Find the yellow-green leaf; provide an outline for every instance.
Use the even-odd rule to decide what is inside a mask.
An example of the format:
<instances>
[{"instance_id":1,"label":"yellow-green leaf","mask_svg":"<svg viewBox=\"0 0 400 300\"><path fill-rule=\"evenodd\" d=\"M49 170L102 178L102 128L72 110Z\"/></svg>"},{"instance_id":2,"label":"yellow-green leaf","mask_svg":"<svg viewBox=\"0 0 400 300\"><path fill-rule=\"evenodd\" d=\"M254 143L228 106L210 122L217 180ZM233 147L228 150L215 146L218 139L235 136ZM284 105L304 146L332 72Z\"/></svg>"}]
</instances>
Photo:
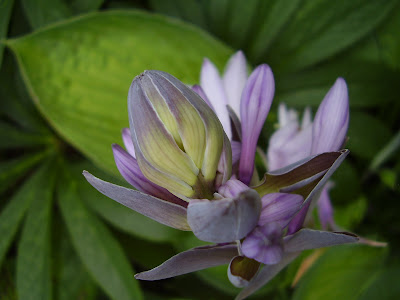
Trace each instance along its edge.
<instances>
[{"instance_id":1,"label":"yellow-green leaf","mask_svg":"<svg viewBox=\"0 0 400 300\"><path fill-rule=\"evenodd\" d=\"M127 107L126 101L128 89L133 78L146 69L156 69L168 72L186 83L194 83L198 81L200 68L203 58L208 57L219 66L223 65L231 52L228 48L202 31L186 24L168 18L137 11L112 11L105 13L94 13L55 25L21 38L7 41L8 45L16 56L25 81L38 107L51 124L63 137L100 166L109 170L116 171L111 150L111 143L121 142L120 134L122 128L128 126Z\"/></svg>"}]
</instances>

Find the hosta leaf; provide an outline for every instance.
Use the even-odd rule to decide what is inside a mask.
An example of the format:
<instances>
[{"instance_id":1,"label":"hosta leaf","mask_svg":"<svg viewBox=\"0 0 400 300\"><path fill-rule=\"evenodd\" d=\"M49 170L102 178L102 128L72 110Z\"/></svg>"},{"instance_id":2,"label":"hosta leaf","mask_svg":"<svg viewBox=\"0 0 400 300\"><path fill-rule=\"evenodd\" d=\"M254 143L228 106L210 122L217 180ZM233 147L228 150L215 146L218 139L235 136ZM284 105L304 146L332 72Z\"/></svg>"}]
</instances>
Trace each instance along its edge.
<instances>
[{"instance_id":1,"label":"hosta leaf","mask_svg":"<svg viewBox=\"0 0 400 300\"><path fill-rule=\"evenodd\" d=\"M272 52L268 54L268 59L276 63L276 70L292 71L301 69L317 63L334 55L342 50L358 41L379 24L388 14L396 4L397 0L387 1L383 2L379 0L365 1L360 0L354 1L345 1L347 0L335 1L323 0L317 1L309 0L304 3L290 23L276 41Z\"/></svg>"},{"instance_id":2,"label":"hosta leaf","mask_svg":"<svg viewBox=\"0 0 400 300\"><path fill-rule=\"evenodd\" d=\"M17 56L24 78L35 101L39 108L55 129L65 138L100 166L115 171L111 148L112 143L121 141L120 135L122 127L128 127L128 121L126 104L127 90L133 78L146 69L159 69L170 73L187 83L194 83L198 81L200 68L204 55L220 66L226 61L230 53L226 47L203 32L184 24L159 16L151 15L136 11L114 12L92 14L63 23L15 40L9 40L8 44Z\"/></svg>"},{"instance_id":3,"label":"hosta leaf","mask_svg":"<svg viewBox=\"0 0 400 300\"><path fill-rule=\"evenodd\" d=\"M36 300L52 299L51 265L50 248L50 238L52 203L55 179L55 175L49 164L46 168L42 169L32 187L26 192L25 197L32 197L32 201L23 229L21 239L18 245L17 268L16 282L19 299Z\"/></svg>"},{"instance_id":4,"label":"hosta leaf","mask_svg":"<svg viewBox=\"0 0 400 300\"><path fill-rule=\"evenodd\" d=\"M83 263L99 285L112 299L121 300L142 299L141 292L137 283L133 277L133 271L119 244L114 238L106 227L92 214L87 209L82 202L82 200L78 193L76 181L66 175L64 180L58 189L58 197L62 215L65 221L74 246Z\"/></svg>"},{"instance_id":5,"label":"hosta leaf","mask_svg":"<svg viewBox=\"0 0 400 300\"><path fill-rule=\"evenodd\" d=\"M2 64L4 45L1 41L1 40L6 38L7 34L7 31L13 5L14 0L10 0L8 1L4 1L0 2L0 68Z\"/></svg>"},{"instance_id":6,"label":"hosta leaf","mask_svg":"<svg viewBox=\"0 0 400 300\"><path fill-rule=\"evenodd\" d=\"M26 212L30 204L37 194L40 189L45 187L44 183L47 175L48 166L44 166L28 179L20 189L12 196L7 204L0 213L0 266L8 248L10 245L22 219Z\"/></svg>"},{"instance_id":7,"label":"hosta leaf","mask_svg":"<svg viewBox=\"0 0 400 300\"><path fill-rule=\"evenodd\" d=\"M294 294L293 300L304 300L323 299L327 300L334 299L357 299L363 290L379 272L385 255L385 249L358 245L343 246L329 248L316 262L307 272L300 281L299 285Z\"/></svg>"}]
</instances>

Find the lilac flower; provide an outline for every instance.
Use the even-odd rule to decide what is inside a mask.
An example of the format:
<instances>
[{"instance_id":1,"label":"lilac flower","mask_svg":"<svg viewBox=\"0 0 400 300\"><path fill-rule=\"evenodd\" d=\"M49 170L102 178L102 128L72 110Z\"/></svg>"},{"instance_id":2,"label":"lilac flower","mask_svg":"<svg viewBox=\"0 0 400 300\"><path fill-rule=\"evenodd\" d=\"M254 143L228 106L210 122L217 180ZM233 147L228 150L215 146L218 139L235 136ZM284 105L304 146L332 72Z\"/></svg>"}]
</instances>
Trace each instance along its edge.
<instances>
[{"instance_id":1,"label":"lilac flower","mask_svg":"<svg viewBox=\"0 0 400 300\"><path fill-rule=\"evenodd\" d=\"M229 264L228 276L234 285L245 287L237 299L242 299L262 286L303 250L347 243L357 242L358 238L352 234L327 232L305 229L287 234L287 228L296 216L306 207L312 204L329 178L347 155L347 150L325 153L314 155L273 172L266 173L261 181L254 169L254 162L257 140L269 110L274 92L274 81L272 72L267 65L258 66L248 78L243 53L238 53L230 61L222 80L210 62L206 60L202 74L202 88L194 87L196 93L171 75L160 71L146 71L133 80L128 96L130 131L123 129L123 139L126 150L117 145L113 145L114 158L121 175L138 190L124 188L102 180L84 171L85 179L103 194L128 207L161 223L180 230L190 230L201 240L215 244L196 248L178 254L154 269L135 275L138 280L153 280L167 278L223 264ZM208 88L207 83L218 83ZM224 122L223 114L229 118ZM233 164L232 156L237 159Z\"/></svg>"}]
</instances>

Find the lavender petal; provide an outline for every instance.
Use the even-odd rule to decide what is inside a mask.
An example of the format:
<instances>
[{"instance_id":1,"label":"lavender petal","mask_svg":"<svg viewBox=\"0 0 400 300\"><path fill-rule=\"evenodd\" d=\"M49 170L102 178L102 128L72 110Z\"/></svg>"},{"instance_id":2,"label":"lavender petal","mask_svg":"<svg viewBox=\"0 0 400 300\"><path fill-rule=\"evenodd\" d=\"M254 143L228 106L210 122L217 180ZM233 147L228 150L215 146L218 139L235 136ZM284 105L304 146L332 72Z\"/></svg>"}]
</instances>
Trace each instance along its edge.
<instances>
[{"instance_id":1,"label":"lavender petal","mask_svg":"<svg viewBox=\"0 0 400 300\"><path fill-rule=\"evenodd\" d=\"M224 198L219 200L195 199L189 202L187 218L190 226L197 238L204 241L219 243L231 242L245 237L256 225L260 214L261 206L261 201L259 195L253 190L249 189L239 194L236 198Z\"/></svg>"},{"instance_id":2,"label":"lavender petal","mask_svg":"<svg viewBox=\"0 0 400 300\"><path fill-rule=\"evenodd\" d=\"M230 263L232 258L238 254L237 247L234 243L229 245L217 245L195 248L180 253L174 256L159 266L151 270L136 274L134 278L141 280L150 280L150 281L163 279L185 274L208 268Z\"/></svg>"},{"instance_id":3,"label":"lavender petal","mask_svg":"<svg viewBox=\"0 0 400 300\"><path fill-rule=\"evenodd\" d=\"M169 202L149 195L104 181L94 176L85 170L83 174L89 183L100 192L106 196L137 212L142 214L160 223L174 228L187 231L191 230L187 222L187 217L186 219L187 212L186 208L180 205Z\"/></svg>"},{"instance_id":4,"label":"lavender petal","mask_svg":"<svg viewBox=\"0 0 400 300\"><path fill-rule=\"evenodd\" d=\"M287 226L291 219L299 210L303 201L303 197L299 195L295 194L279 193L272 193L266 195L262 197L262 209L260 217L258 224L262 226L266 224L271 222L275 222L279 224L283 228Z\"/></svg>"},{"instance_id":5,"label":"lavender petal","mask_svg":"<svg viewBox=\"0 0 400 300\"><path fill-rule=\"evenodd\" d=\"M250 76L243 91L240 108L242 127L242 145L239 169L239 179L248 185L252 177L254 169L254 160L258 138L267 116L273 99L275 88L274 78L271 69L265 64L257 67Z\"/></svg>"},{"instance_id":6,"label":"lavender petal","mask_svg":"<svg viewBox=\"0 0 400 300\"><path fill-rule=\"evenodd\" d=\"M339 150L345 139L349 122L349 105L347 85L343 78L338 78L333 86L329 91L322 102L316 114L313 125L313 129L312 154L320 153Z\"/></svg>"},{"instance_id":7,"label":"lavender petal","mask_svg":"<svg viewBox=\"0 0 400 300\"><path fill-rule=\"evenodd\" d=\"M351 233L343 232L334 232L322 231L307 229L302 229L296 233L292 235L286 236L284 239L284 246L285 252L297 252L305 250L320 248L350 243L356 243L360 240L357 236Z\"/></svg>"}]
</instances>

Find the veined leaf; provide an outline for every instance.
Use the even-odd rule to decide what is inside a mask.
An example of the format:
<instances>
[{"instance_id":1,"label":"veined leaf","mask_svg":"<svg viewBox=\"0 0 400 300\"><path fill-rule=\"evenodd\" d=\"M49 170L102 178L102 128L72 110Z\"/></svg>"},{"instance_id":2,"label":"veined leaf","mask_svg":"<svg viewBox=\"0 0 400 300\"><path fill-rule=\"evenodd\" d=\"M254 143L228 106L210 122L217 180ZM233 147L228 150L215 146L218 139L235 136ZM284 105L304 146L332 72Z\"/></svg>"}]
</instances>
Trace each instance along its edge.
<instances>
[{"instance_id":1,"label":"veined leaf","mask_svg":"<svg viewBox=\"0 0 400 300\"><path fill-rule=\"evenodd\" d=\"M11 198L0 214L0 266L8 248L10 245L22 219L26 212L30 204L40 190L45 187L44 183L47 179L48 166L43 166L31 177L24 184Z\"/></svg>"},{"instance_id":2,"label":"veined leaf","mask_svg":"<svg viewBox=\"0 0 400 300\"><path fill-rule=\"evenodd\" d=\"M51 212L55 178L55 174L50 168L51 164L47 164L36 177L34 183L24 196L33 198L23 229L21 239L18 245L17 266L17 276L16 280L19 299L36 300L52 300L52 294L51 269L50 244Z\"/></svg>"},{"instance_id":3,"label":"veined leaf","mask_svg":"<svg viewBox=\"0 0 400 300\"><path fill-rule=\"evenodd\" d=\"M133 77L147 69L157 69L169 72L187 83L194 83L198 81L201 64L205 55L220 66L225 63L230 53L226 47L203 32L190 26L159 16L151 15L137 11L113 12L92 14L63 23L15 40L11 40L7 42L16 55L24 78L35 101L39 108L52 125L63 137L100 166L116 172L111 150L111 143L121 142L121 129L128 126L128 121L126 103L127 91Z\"/></svg>"},{"instance_id":4,"label":"veined leaf","mask_svg":"<svg viewBox=\"0 0 400 300\"><path fill-rule=\"evenodd\" d=\"M72 178L65 176L63 183L59 185L58 192L58 199L62 215L65 221L74 246L82 262L102 289L114 300L121 300L142 299L142 295L138 283L134 280L133 275L134 274L129 262L125 256L121 247L108 230L93 214L91 214L83 204L79 195L76 181Z\"/></svg>"}]
</instances>

